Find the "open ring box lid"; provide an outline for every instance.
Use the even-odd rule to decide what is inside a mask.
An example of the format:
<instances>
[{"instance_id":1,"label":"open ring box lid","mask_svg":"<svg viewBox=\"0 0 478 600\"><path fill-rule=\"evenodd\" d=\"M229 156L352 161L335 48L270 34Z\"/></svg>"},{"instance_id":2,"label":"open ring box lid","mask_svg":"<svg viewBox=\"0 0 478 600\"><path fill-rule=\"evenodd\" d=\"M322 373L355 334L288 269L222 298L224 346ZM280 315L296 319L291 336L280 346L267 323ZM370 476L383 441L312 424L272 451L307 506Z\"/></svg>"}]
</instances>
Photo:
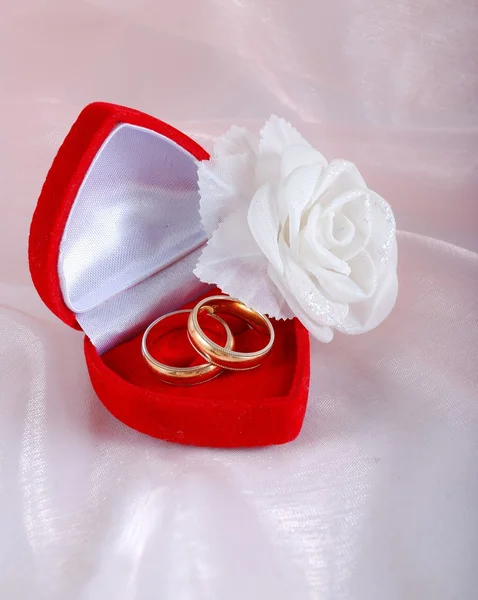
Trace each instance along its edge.
<instances>
[{"instance_id":1,"label":"open ring box lid","mask_svg":"<svg viewBox=\"0 0 478 600\"><path fill-rule=\"evenodd\" d=\"M207 152L181 132L152 117L132 109L105 103L94 103L84 109L61 146L46 179L32 220L29 244L30 270L35 287L45 303L65 324L85 332L85 356L92 384L100 400L114 416L132 428L161 439L186 444L221 447L256 446L285 443L294 439L302 426L308 395L310 361L308 332L297 320L273 322L277 338L272 351L259 368L241 372L225 372L212 381L191 387L172 386L158 380L146 364L141 354L141 336L148 324L162 314L183 308L192 308L198 298L219 291L211 290L193 275L193 269L206 240L198 213L197 160L209 159ZM180 343L171 350L181 353Z\"/></svg>"}]
</instances>

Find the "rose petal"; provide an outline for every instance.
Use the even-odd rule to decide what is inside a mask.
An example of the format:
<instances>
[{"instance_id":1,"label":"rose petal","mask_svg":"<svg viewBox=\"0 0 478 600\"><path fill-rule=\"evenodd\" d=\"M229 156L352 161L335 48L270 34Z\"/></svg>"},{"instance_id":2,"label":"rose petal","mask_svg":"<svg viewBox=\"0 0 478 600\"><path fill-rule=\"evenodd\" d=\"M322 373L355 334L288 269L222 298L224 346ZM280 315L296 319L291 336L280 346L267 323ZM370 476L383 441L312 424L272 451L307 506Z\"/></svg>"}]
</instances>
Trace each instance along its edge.
<instances>
[{"instance_id":1,"label":"rose petal","mask_svg":"<svg viewBox=\"0 0 478 600\"><path fill-rule=\"evenodd\" d=\"M356 301L360 301L372 297L375 292L377 287L378 274L373 260L367 251L363 251L348 262L349 266L351 269L350 278L358 287L361 291Z\"/></svg>"},{"instance_id":2,"label":"rose petal","mask_svg":"<svg viewBox=\"0 0 478 600\"><path fill-rule=\"evenodd\" d=\"M293 145L306 146L313 148L292 125L282 118L272 115L260 131L259 154L267 154L271 153L281 155L285 149Z\"/></svg>"},{"instance_id":3,"label":"rose petal","mask_svg":"<svg viewBox=\"0 0 478 600\"><path fill-rule=\"evenodd\" d=\"M201 255L194 271L195 275L203 282L216 285L225 293L238 298L247 305L272 317L279 318L292 318L293 315L274 284L267 275L268 261L256 243L247 225L247 219L246 210L242 208L225 219L213 234Z\"/></svg>"},{"instance_id":4,"label":"rose petal","mask_svg":"<svg viewBox=\"0 0 478 600\"><path fill-rule=\"evenodd\" d=\"M316 196L316 190L318 182L321 176L322 168L316 165L310 165L297 168L292 172L282 185L282 193L278 196L279 214L281 217L281 225L288 228L287 239L293 254L297 256L302 216L307 206L313 201Z\"/></svg>"},{"instance_id":5,"label":"rose petal","mask_svg":"<svg viewBox=\"0 0 478 600\"><path fill-rule=\"evenodd\" d=\"M377 267L381 270L392 268L387 265L388 261L393 259L392 253L396 250L396 224L393 212L390 206L383 198L373 191L370 191L370 225L372 233L367 246L367 250L371 255Z\"/></svg>"},{"instance_id":6,"label":"rose petal","mask_svg":"<svg viewBox=\"0 0 478 600\"><path fill-rule=\"evenodd\" d=\"M249 155L238 155L236 156L223 156L207 161L201 161L198 165L198 185L200 197L200 214L205 232L210 234L215 230L219 222L223 220L241 204L248 204L255 188L254 181L254 162Z\"/></svg>"},{"instance_id":7,"label":"rose petal","mask_svg":"<svg viewBox=\"0 0 478 600\"><path fill-rule=\"evenodd\" d=\"M395 241L391 246L387 268L382 270L377 281L376 292L369 300L355 304L351 304L349 313L346 319L337 326L337 330L349 334L360 334L371 330L378 326L389 315L395 304L398 290L398 281L396 269L397 259L397 246Z\"/></svg>"},{"instance_id":8,"label":"rose petal","mask_svg":"<svg viewBox=\"0 0 478 600\"><path fill-rule=\"evenodd\" d=\"M335 327L345 319L348 313L348 305L338 302L332 302L326 298L320 289L303 268L292 259L284 248L281 253L284 266L283 276L274 272L274 282L286 299L290 307L301 321L306 317L317 325L328 327Z\"/></svg>"},{"instance_id":9,"label":"rose petal","mask_svg":"<svg viewBox=\"0 0 478 600\"><path fill-rule=\"evenodd\" d=\"M336 211L337 207L350 201L348 195L342 196L342 194L349 192L355 188L366 188L366 184L356 166L351 162L341 159L335 159L329 163L325 170L319 183L317 191L317 196L322 206L332 208Z\"/></svg>"},{"instance_id":10,"label":"rose petal","mask_svg":"<svg viewBox=\"0 0 478 600\"><path fill-rule=\"evenodd\" d=\"M271 268L269 270L269 275L276 285L287 302L292 315L297 317L302 324L309 332L313 337L322 342L327 343L333 339L334 334L333 329L329 326L318 323L315 319L310 317L303 309L291 291L283 283L283 282Z\"/></svg>"},{"instance_id":11,"label":"rose petal","mask_svg":"<svg viewBox=\"0 0 478 600\"><path fill-rule=\"evenodd\" d=\"M310 272L314 273L315 269L319 267L332 270L347 275L350 273L350 268L347 263L339 258L325 246L325 236L322 230L324 226L323 220L322 209L321 205L315 205L311 211L306 225L299 235L299 255L301 264ZM330 214L326 219L332 220Z\"/></svg>"},{"instance_id":12,"label":"rose petal","mask_svg":"<svg viewBox=\"0 0 478 600\"><path fill-rule=\"evenodd\" d=\"M355 230L354 236L346 246L338 246L334 249L334 253L338 257L345 261L349 261L367 247L371 233L370 214L369 205L370 203L368 190L361 191L355 198L351 198L350 202L346 204L342 207L341 215L347 218L354 224Z\"/></svg>"},{"instance_id":13,"label":"rose petal","mask_svg":"<svg viewBox=\"0 0 478 600\"><path fill-rule=\"evenodd\" d=\"M273 115L266 123L260 132L260 138L258 154L258 161L256 167L256 179L259 187L267 182L276 182L280 180L282 155L285 150L290 146L295 145L312 148L308 142L285 120Z\"/></svg>"},{"instance_id":14,"label":"rose petal","mask_svg":"<svg viewBox=\"0 0 478 600\"><path fill-rule=\"evenodd\" d=\"M293 144L283 150L281 158L281 179L287 179L295 170L314 165L319 173L327 166L327 162L323 155L311 146L307 145L303 145Z\"/></svg>"},{"instance_id":15,"label":"rose petal","mask_svg":"<svg viewBox=\"0 0 478 600\"><path fill-rule=\"evenodd\" d=\"M250 132L247 128L235 126L232 126L227 132L215 140L213 150L213 157L243 154L256 156L258 154L259 142L259 137Z\"/></svg>"},{"instance_id":16,"label":"rose petal","mask_svg":"<svg viewBox=\"0 0 478 600\"><path fill-rule=\"evenodd\" d=\"M255 189L255 167L257 156L259 140L258 136L251 133L246 129L234 126L227 132L216 140L214 145L213 156L209 161L199 161L198 166L198 185L200 197L200 214L206 233L211 234L217 226L219 222L236 209L238 203L249 202Z\"/></svg>"},{"instance_id":17,"label":"rose petal","mask_svg":"<svg viewBox=\"0 0 478 600\"><path fill-rule=\"evenodd\" d=\"M359 256L354 259L349 265L351 272L348 276L341 273L318 266L309 272L317 278L318 283L332 300L343 303L354 303L361 302L369 298L375 293L377 278L374 264L370 257L366 252L362 252Z\"/></svg>"},{"instance_id":18,"label":"rose petal","mask_svg":"<svg viewBox=\"0 0 478 600\"><path fill-rule=\"evenodd\" d=\"M277 272L282 273L283 267L278 245L278 235L280 224L275 201L276 195L273 186L268 183L258 189L251 201L248 212L247 219L248 225L253 236L257 244Z\"/></svg>"},{"instance_id":19,"label":"rose petal","mask_svg":"<svg viewBox=\"0 0 478 600\"><path fill-rule=\"evenodd\" d=\"M340 213L339 213L324 221L324 236L327 242L329 248L344 247L351 243L355 233L355 228L354 223L350 221L347 217Z\"/></svg>"}]
</instances>

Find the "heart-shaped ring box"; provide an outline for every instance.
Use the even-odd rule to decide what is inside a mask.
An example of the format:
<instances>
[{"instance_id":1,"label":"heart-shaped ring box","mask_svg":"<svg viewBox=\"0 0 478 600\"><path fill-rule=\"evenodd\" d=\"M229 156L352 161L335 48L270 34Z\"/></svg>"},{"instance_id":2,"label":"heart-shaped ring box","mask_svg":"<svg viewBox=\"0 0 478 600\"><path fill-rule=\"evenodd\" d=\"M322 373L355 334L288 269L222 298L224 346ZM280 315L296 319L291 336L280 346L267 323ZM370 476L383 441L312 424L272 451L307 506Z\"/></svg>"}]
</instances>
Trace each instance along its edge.
<instances>
[{"instance_id":1,"label":"heart-shaped ring box","mask_svg":"<svg viewBox=\"0 0 478 600\"><path fill-rule=\"evenodd\" d=\"M220 447L259 446L289 442L297 436L301 428L307 403L309 382L309 340L307 330L296 320L272 322L277 337L272 351L259 368L241 372L225 372L212 381L191 387L172 386L158 380L143 360L140 349L142 333L149 323L162 314L194 305L194 301L211 291L193 275L193 268L206 241L198 213L197 160L209 159L207 152L183 133L152 117L132 109L105 103L93 103L84 109L64 141L48 173L32 220L29 244L30 270L35 287L45 303L65 324L85 332L85 357L92 384L99 398L113 415L132 428L161 439L186 444ZM166 345L171 359L177 359L191 351L185 334ZM243 335L243 348L247 350L247 329Z\"/></svg>"}]
</instances>

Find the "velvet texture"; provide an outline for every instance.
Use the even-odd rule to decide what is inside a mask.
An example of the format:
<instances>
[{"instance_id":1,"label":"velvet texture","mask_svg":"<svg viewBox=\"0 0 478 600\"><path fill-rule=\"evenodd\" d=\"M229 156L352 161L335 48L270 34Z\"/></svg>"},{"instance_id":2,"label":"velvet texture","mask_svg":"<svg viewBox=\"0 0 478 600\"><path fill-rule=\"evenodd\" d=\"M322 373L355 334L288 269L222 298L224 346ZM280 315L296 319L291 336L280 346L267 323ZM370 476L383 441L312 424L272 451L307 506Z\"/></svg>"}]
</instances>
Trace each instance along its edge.
<instances>
[{"instance_id":1,"label":"velvet texture","mask_svg":"<svg viewBox=\"0 0 478 600\"><path fill-rule=\"evenodd\" d=\"M220 376L203 384L189 387L175 386L161 382L148 367L141 355L141 334L100 356L85 337L85 354L92 382L96 392L110 412L129 426L147 434L170 441L203 446L231 447L279 444L293 440L299 433L304 417L307 401L309 381L309 345L307 332L297 320L273 321L276 339L270 354L258 368L241 372L224 371ZM184 330L171 332L163 336L156 329L149 346L153 356L167 363L182 366L197 364ZM252 330L239 327L225 316L235 336L240 351L256 350L260 346L259 336Z\"/></svg>"},{"instance_id":2,"label":"velvet texture","mask_svg":"<svg viewBox=\"0 0 478 600\"><path fill-rule=\"evenodd\" d=\"M100 356L89 340L85 336L85 356L92 383L97 395L111 413L130 427L155 437L185 444L224 447L255 446L284 443L293 440L300 433L308 397L310 360L308 332L297 320L274 322L276 340L272 351L259 368L245 372L228 372L205 384L189 387L171 386L160 381L149 369L141 355L141 334ZM75 316L65 304L61 294L57 270L59 247L63 231L77 192L92 161L105 139L117 124L126 122L151 129L174 140L198 159L205 159L209 156L201 147L177 130L145 114L126 108L103 103L95 103L85 108L62 145L45 182L31 226L29 252L31 275L36 288L44 302L59 318L72 327L79 328ZM162 361L174 364L185 358L191 365L196 361L184 332L178 331L161 335L161 331L156 331L151 343L153 355L161 345ZM237 348L244 351L256 349L261 345L256 333L234 320L228 319L237 339Z\"/></svg>"}]
</instances>

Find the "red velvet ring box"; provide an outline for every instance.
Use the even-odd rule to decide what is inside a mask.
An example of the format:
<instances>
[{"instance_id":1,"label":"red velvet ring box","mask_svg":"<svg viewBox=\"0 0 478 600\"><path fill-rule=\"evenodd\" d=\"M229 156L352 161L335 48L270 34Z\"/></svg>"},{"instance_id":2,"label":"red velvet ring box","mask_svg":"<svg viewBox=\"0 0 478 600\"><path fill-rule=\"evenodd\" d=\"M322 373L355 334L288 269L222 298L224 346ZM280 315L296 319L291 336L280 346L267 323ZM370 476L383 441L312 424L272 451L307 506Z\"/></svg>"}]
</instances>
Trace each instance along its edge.
<instances>
[{"instance_id":1,"label":"red velvet ring box","mask_svg":"<svg viewBox=\"0 0 478 600\"><path fill-rule=\"evenodd\" d=\"M35 287L46 305L65 323L85 333L85 356L92 384L99 398L114 416L130 427L160 439L185 444L219 447L259 446L289 442L297 436L302 426L308 395L310 362L308 333L297 320L274 322L276 341L270 354L258 369L240 372L225 372L212 381L191 387L172 386L158 380L143 360L140 349L142 333L150 322L162 314L194 305L194 301L211 291L193 275L193 269L206 239L201 227L198 209L197 160L209 159L207 152L180 131L152 117L132 109L105 103L93 103L84 109L61 146L46 179L32 220L29 244L30 270ZM193 359L185 333L166 344L170 360ZM237 329L238 345L247 350L249 329Z\"/></svg>"}]
</instances>

